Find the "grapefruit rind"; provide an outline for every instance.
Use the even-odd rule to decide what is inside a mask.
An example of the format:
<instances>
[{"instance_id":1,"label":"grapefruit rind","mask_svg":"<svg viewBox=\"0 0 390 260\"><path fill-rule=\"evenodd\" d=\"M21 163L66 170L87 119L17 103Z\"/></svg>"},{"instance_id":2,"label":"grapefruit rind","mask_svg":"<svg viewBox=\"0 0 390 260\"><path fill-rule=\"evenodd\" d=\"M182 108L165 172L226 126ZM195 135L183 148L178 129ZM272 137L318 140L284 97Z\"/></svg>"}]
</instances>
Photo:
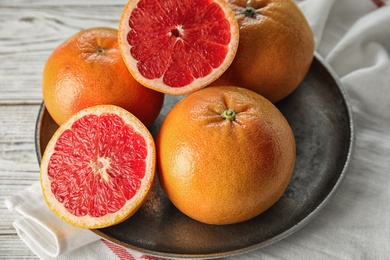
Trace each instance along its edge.
<instances>
[{"instance_id":1,"label":"grapefruit rind","mask_svg":"<svg viewBox=\"0 0 390 260\"><path fill-rule=\"evenodd\" d=\"M66 222L76 227L94 229L107 227L121 222L127 219L131 216L139 209L152 187L155 178L156 156L156 152L153 138L151 134L141 121L129 112L119 107L112 105L99 105L79 111L66 122L57 129L48 144L42 157L40 169L40 179L42 191L45 200L50 209L59 217ZM94 217L87 215L79 217L72 214L65 208L63 204L58 201L50 188L51 182L48 176L47 171L50 158L53 153L56 142L60 136L65 130L70 129L73 123L83 116L91 114L100 115L104 113L111 113L119 116L124 120L126 124L130 124L134 131L140 134L144 137L148 152L145 160L146 164L145 175L142 180L140 188L132 198L128 200L122 208L116 212L107 214L101 217Z\"/></svg>"},{"instance_id":2,"label":"grapefruit rind","mask_svg":"<svg viewBox=\"0 0 390 260\"><path fill-rule=\"evenodd\" d=\"M252 91L243 88L232 86L209 87L190 94L175 105L169 112L162 123L156 141L158 155L157 160L159 181L164 192L176 208L189 217L206 224L219 225L233 224L246 221L262 213L278 201L288 186L294 167L296 155L296 147L294 134L288 122L281 112L268 100ZM234 112L234 119L225 118L224 112L230 109Z\"/></svg>"},{"instance_id":3,"label":"grapefruit rind","mask_svg":"<svg viewBox=\"0 0 390 260\"><path fill-rule=\"evenodd\" d=\"M163 77L153 79L149 79L142 76L137 67L138 61L129 53L132 47L127 40L127 36L131 29L129 22L132 10L137 7L137 5L140 0L129 1L125 7L122 13L118 29L118 40L120 52L125 63L133 77L141 84L152 89L166 94L177 95L182 95L190 93L205 87L218 78L225 72L233 61L237 51L239 42L239 26L234 13L227 3L221 0L212 0L219 5L226 15L226 19L230 25L231 38L228 47L228 51L222 63L217 67L212 69L212 72L206 76L194 79L190 84L180 87L173 87L166 85L163 81Z\"/></svg>"}]
</instances>

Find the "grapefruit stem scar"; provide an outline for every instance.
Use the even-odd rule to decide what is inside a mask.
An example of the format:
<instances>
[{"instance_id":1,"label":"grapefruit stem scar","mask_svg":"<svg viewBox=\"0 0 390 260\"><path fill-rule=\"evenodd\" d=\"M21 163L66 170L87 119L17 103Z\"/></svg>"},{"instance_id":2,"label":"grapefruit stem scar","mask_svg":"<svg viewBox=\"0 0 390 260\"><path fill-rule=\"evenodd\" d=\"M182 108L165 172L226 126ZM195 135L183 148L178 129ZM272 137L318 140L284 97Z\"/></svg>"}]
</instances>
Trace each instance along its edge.
<instances>
[{"instance_id":1,"label":"grapefruit stem scar","mask_svg":"<svg viewBox=\"0 0 390 260\"><path fill-rule=\"evenodd\" d=\"M221 116L225 119L231 120L231 121L235 120L236 114L234 110L230 109L228 109L224 110L221 114Z\"/></svg>"},{"instance_id":2,"label":"grapefruit stem scar","mask_svg":"<svg viewBox=\"0 0 390 260\"><path fill-rule=\"evenodd\" d=\"M256 12L256 9L251 6L248 6L244 8L243 11L244 15L247 17L253 17Z\"/></svg>"},{"instance_id":3,"label":"grapefruit stem scar","mask_svg":"<svg viewBox=\"0 0 390 260\"><path fill-rule=\"evenodd\" d=\"M100 46L98 46L96 50L96 53L100 55L102 55L106 52L105 51L104 47Z\"/></svg>"}]
</instances>

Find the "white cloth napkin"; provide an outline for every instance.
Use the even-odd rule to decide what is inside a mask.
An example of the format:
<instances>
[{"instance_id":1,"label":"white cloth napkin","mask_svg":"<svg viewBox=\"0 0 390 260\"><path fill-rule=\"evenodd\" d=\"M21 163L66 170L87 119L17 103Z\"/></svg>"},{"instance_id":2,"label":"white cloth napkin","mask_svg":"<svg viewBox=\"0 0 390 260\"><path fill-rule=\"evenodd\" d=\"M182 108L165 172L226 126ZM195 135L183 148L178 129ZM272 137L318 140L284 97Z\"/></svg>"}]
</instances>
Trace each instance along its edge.
<instances>
[{"instance_id":1,"label":"white cloth napkin","mask_svg":"<svg viewBox=\"0 0 390 260\"><path fill-rule=\"evenodd\" d=\"M25 190L9 199L5 202L9 210L19 213L22 216L15 220L13 224L19 236L37 255L42 256L46 255L53 257L60 255L75 248L83 246L99 239L97 235L88 230L80 232L80 229L65 224L62 220L55 216L47 206L44 200L41 192L39 183L36 183Z\"/></svg>"},{"instance_id":2,"label":"white cloth napkin","mask_svg":"<svg viewBox=\"0 0 390 260\"><path fill-rule=\"evenodd\" d=\"M346 90L351 102L355 121L356 138L355 149L345 181L327 207L312 221L300 230L280 241L264 248L241 255L230 257L228 259L312 259L389 259L390 255L390 6L377 7L381 1L382 5L387 1L354 0L306 0L297 2L308 20L314 32L317 51L334 69ZM152 259L140 253L125 249L102 239L90 231L72 227L57 218L47 207L42 197L38 183L5 201L9 209L21 215L13 224L20 237L40 259Z\"/></svg>"},{"instance_id":3,"label":"white cloth napkin","mask_svg":"<svg viewBox=\"0 0 390 260\"><path fill-rule=\"evenodd\" d=\"M20 216L12 223L22 241L41 259L59 259L63 260L92 259L148 259L159 259L150 257L134 251L125 249L101 238L90 230L77 228L67 224L55 215L48 207L43 198L39 181L20 193L15 195L4 201L10 211L18 213Z\"/></svg>"}]
</instances>

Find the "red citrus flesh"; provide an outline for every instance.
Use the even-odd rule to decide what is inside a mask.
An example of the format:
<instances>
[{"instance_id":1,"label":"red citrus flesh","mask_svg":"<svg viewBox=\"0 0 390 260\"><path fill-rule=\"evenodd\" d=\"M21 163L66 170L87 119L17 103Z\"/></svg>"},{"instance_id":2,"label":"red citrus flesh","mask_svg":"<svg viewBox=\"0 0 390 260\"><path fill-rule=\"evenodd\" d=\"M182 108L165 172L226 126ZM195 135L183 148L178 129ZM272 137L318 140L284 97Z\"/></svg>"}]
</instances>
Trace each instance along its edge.
<instances>
[{"instance_id":1,"label":"red citrus flesh","mask_svg":"<svg viewBox=\"0 0 390 260\"><path fill-rule=\"evenodd\" d=\"M145 0L130 1L124 10L119 27L119 39L122 55L133 77L145 86L170 94L184 94L202 87L214 80L227 69L235 55L238 45L238 26L234 15L225 2L218 0L186 0L182 1L174 0L167 1Z\"/></svg>"},{"instance_id":2,"label":"red citrus flesh","mask_svg":"<svg viewBox=\"0 0 390 260\"><path fill-rule=\"evenodd\" d=\"M134 122L125 121L121 114L110 112L104 110L100 113L86 113L67 125L61 127L44 152L49 155L43 157L41 168L41 179L45 197L51 208L61 217L65 220L77 226L99 227L114 224L125 219L139 208L141 202L150 188L154 174L154 146L151 142L152 137L139 130L144 126L133 117Z\"/></svg>"}]
</instances>

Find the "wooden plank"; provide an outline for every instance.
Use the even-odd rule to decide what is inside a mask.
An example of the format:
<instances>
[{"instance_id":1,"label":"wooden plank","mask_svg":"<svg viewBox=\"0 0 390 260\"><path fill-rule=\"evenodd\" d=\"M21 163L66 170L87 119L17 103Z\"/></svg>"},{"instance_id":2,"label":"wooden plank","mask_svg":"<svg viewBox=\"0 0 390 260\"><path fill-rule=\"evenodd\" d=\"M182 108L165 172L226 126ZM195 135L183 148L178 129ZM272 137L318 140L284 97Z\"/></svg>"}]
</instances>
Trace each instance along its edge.
<instances>
[{"instance_id":1,"label":"wooden plank","mask_svg":"<svg viewBox=\"0 0 390 260\"><path fill-rule=\"evenodd\" d=\"M39 108L39 106L29 106L21 105L19 106L0 106L0 148L1 152L0 159L0 181L1 185L0 194L0 212L1 216L0 229L0 234L16 234L11 222L17 217L14 213L10 213L3 202L7 198L23 190L35 182L39 180L39 167L36 156L34 140L35 124Z\"/></svg>"},{"instance_id":2,"label":"wooden plank","mask_svg":"<svg viewBox=\"0 0 390 260\"><path fill-rule=\"evenodd\" d=\"M0 236L0 259L5 259L9 260L14 259L20 260L21 259L38 259L38 257L34 255L30 249L22 242L18 236L14 235L3 235L5 236Z\"/></svg>"},{"instance_id":3,"label":"wooden plank","mask_svg":"<svg viewBox=\"0 0 390 260\"><path fill-rule=\"evenodd\" d=\"M58 45L71 36L81 30L92 27L103 26L117 28L120 16L126 1L117 1L113 4L106 1L98 1L92 6L90 1L82 0L84 1L69 1L64 5L51 1L9 1L9 3L0 2L0 88L1 92L0 99L0 104L37 104L42 100L41 87L41 82L42 72L46 61L50 54Z\"/></svg>"},{"instance_id":4,"label":"wooden plank","mask_svg":"<svg viewBox=\"0 0 390 260\"><path fill-rule=\"evenodd\" d=\"M28 106L19 105L21 106L0 106L0 144L2 153L0 159L0 173L7 172L17 173L20 172L33 172L37 170L37 160L35 152L34 136L35 132L35 126L40 105Z\"/></svg>"}]
</instances>

